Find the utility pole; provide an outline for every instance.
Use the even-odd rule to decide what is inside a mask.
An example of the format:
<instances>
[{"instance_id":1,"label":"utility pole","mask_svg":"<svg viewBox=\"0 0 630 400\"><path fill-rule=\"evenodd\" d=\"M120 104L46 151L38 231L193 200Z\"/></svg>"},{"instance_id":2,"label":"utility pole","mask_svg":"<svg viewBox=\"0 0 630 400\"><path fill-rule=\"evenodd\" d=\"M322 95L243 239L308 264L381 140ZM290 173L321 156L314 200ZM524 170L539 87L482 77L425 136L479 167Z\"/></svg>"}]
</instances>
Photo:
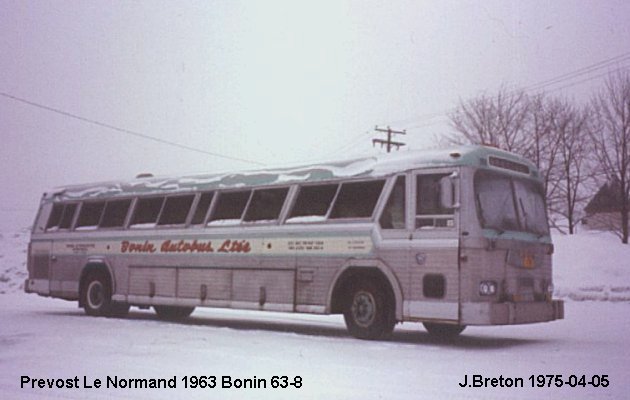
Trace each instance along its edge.
<instances>
[{"instance_id":1,"label":"utility pole","mask_svg":"<svg viewBox=\"0 0 630 400\"><path fill-rule=\"evenodd\" d=\"M392 130L389 126L385 129L380 128L376 126L374 131L387 133L387 140L381 139L372 139L373 146L378 142L382 147L386 145L387 153L390 153L392 146L396 146L397 151L400 147L406 144L402 142L392 141L392 134L397 134L406 135L406 130L400 131Z\"/></svg>"}]
</instances>

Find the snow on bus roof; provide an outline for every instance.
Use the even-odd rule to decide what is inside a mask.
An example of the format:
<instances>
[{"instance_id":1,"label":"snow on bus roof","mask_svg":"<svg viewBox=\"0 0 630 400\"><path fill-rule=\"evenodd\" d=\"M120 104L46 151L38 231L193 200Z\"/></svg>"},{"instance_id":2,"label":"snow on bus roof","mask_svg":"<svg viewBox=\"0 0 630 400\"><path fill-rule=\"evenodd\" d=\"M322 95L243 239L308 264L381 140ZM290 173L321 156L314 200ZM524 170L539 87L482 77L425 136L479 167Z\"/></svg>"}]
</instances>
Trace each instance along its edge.
<instances>
[{"instance_id":1,"label":"snow on bus roof","mask_svg":"<svg viewBox=\"0 0 630 400\"><path fill-rule=\"evenodd\" d=\"M229 173L203 174L175 177L160 177L140 178L127 181L92 183L68 186L56 188L44 195L45 198L63 200L132 196L140 194L163 194L204 190L226 189L244 187L324 181L345 178L380 177L412 169L459 165L479 165L479 160L493 155L524 164L532 170L536 169L531 163L513 154L498 149L481 146L461 146L436 150L412 150L341 161L326 162L303 166L253 170Z\"/></svg>"}]
</instances>

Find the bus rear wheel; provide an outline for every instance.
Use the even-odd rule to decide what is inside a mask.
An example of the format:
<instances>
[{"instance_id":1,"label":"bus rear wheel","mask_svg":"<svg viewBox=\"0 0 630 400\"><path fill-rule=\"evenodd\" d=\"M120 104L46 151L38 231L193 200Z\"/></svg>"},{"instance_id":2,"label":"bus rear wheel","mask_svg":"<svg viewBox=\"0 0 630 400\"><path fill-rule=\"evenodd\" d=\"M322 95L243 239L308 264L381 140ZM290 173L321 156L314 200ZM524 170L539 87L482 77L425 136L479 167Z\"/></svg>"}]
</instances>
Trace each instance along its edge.
<instances>
[{"instance_id":1,"label":"bus rear wheel","mask_svg":"<svg viewBox=\"0 0 630 400\"><path fill-rule=\"evenodd\" d=\"M438 339L447 340L452 339L458 336L466 327L466 325L457 325L434 323L430 323L426 322L422 324L428 332L430 336Z\"/></svg>"},{"instance_id":2,"label":"bus rear wheel","mask_svg":"<svg viewBox=\"0 0 630 400\"><path fill-rule=\"evenodd\" d=\"M196 307L176 306L170 306L166 305L158 306L157 305L153 307L157 315L160 319L167 320L181 320L191 315L195 308Z\"/></svg>"},{"instance_id":3,"label":"bus rear wheel","mask_svg":"<svg viewBox=\"0 0 630 400\"><path fill-rule=\"evenodd\" d=\"M113 302L111 298L112 292L110 281L105 273L98 271L90 272L84 282L82 293L82 305L87 315L94 316L119 317L125 316L129 310L129 305L124 303L119 303Z\"/></svg>"},{"instance_id":4,"label":"bus rear wheel","mask_svg":"<svg viewBox=\"0 0 630 400\"><path fill-rule=\"evenodd\" d=\"M361 339L374 340L385 338L392 334L395 324L394 310L391 302L383 289L382 289L372 281L361 281L351 286L350 294L346 302L344 309L344 318L347 328L351 335Z\"/></svg>"}]
</instances>

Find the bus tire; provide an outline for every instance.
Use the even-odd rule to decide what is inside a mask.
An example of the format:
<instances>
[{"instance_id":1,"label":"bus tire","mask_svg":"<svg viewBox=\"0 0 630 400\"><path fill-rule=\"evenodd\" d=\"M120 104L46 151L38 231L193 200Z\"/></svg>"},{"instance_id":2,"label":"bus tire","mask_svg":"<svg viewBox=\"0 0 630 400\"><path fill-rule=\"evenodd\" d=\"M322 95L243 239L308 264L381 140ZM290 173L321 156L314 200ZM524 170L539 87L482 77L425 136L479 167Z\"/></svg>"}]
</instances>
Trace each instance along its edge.
<instances>
[{"instance_id":1,"label":"bus tire","mask_svg":"<svg viewBox=\"0 0 630 400\"><path fill-rule=\"evenodd\" d=\"M87 315L94 316L121 317L127 314L129 310L129 305L125 303L119 303L113 302L111 298L112 294L112 290L110 280L107 274L102 271L90 271L83 283L81 303Z\"/></svg>"},{"instance_id":2,"label":"bus tire","mask_svg":"<svg viewBox=\"0 0 630 400\"><path fill-rule=\"evenodd\" d=\"M346 301L343 312L346 325L348 330L351 335L360 339L373 340L383 339L391 335L396 323L393 304L391 300L387 296L385 291L371 280L362 280L350 286L349 296Z\"/></svg>"},{"instance_id":3,"label":"bus tire","mask_svg":"<svg viewBox=\"0 0 630 400\"><path fill-rule=\"evenodd\" d=\"M160 319L167 320L171 320L171 321L184 319L191 315L195 308L196 307L160 305L162 306L157 305L153 307L157 315Z\"/></svg>"},{"instance_id":4,"label":"bus tire","mask_svg":"<svg viewBox=\"0 0 630 400\"><path fill-rule=\"evenodd\" d=\"M443 340L447 340L452 339L458 336L466 327L466 325L456 325L424 322L423 324L425 328L428 332L430 336L439 339Z\"/></svg>"}]
</instances>

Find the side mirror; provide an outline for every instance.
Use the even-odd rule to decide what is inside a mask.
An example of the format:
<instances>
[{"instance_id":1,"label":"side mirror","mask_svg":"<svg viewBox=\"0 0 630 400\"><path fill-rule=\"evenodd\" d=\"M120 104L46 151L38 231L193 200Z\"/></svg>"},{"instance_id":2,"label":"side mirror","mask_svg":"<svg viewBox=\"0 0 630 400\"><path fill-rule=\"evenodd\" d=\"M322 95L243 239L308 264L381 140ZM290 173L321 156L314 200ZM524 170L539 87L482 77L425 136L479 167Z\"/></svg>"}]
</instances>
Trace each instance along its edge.
<instances>
[{"instance_id":1,"label":"side mirror","mask_svg":"<svg viewBox=\"0 0 630 400\"><path fill-rule=\"evenodd\" d=\"M449 175L441 178L439 182L440 186L440 200L442 208L456 208L458 205L455 204L455 187L453 183L454 175Z\"/></svg>"}]
</instances>

